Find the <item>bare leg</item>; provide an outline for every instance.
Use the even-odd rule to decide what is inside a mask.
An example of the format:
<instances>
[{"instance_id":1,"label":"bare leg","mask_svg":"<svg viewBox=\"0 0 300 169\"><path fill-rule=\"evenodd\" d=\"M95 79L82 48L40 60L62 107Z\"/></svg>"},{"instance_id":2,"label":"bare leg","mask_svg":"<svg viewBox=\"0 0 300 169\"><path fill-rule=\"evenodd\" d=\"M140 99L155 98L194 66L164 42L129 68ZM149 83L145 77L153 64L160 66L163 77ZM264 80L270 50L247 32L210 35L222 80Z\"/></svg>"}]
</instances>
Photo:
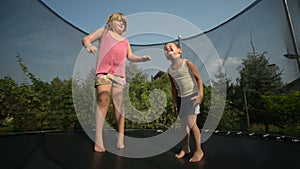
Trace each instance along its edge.
<instances>
[{"instance_id":1,"label":"bare leg","mask_svg":"<svg viewBox=\"0 0 300 169\"><path fill-rule=\"evenodd\" d=\"M189 140L189 132L184 138L182 141L182 147L181 151L177 154L175 154L175 157L178 158L183 158L185 155L190 153Z\"/></svg>"},{"instance_id":2,"label":"bare leg","mask_svg":"<svg viewBox=\"0 0 300 169\"><path fill-rule=\"evenodd\" d=\"M201 136L200 131L196 123L196 117L198 116L194 115L190 115L189 120L189 124L192 125L192 129L191 129L193 133L195 145L195 151L192 157L189 161L192 162L197 162L199 161L203 158L204 154L201 147Z\"/></svg>"},{"instance_id":3,"label":"bare leg","mask_svg":"<svg viewBox=\"0 0 300 169\"><path fill-rule=\"evenodd\" d=\"M113 87L113 91L112 89L113 95L114 108L116 120L118 128L118 134L117 148L121 149L125 148L124 141L124 137L125 119L125 115L124 113L122 104L123 100L123 88Z\"/></svg>"},{"instance_id":4,"label":"bare leg","mask_svg":"<svg viewBox=\"0 0 300 169\"><path fill-rule=\"evenodd\" d=\"M105 152L102 133L103 127L107 112L109 104L110 98L110 93L111 85L101 85L97 86L97 102L96 121L96 136L95 140L94 151L99 152Z\"/></svg>"},{"instance_id":5,"label":"bare leg","mask_svg":"<svg viewBox=\"0 0 300 169\"><path fill-rule=\"evenodd\" d=\"M189 142L190 134L188 126L186 122L187 119L185 117L181 117L180 121L182 129L182 131L185 136L181 142L182 146L181 151L177 154L175 154L175 157L178 158L183 158L186 154L190 153L190 149Z\"/></svg>"}]
</instances>

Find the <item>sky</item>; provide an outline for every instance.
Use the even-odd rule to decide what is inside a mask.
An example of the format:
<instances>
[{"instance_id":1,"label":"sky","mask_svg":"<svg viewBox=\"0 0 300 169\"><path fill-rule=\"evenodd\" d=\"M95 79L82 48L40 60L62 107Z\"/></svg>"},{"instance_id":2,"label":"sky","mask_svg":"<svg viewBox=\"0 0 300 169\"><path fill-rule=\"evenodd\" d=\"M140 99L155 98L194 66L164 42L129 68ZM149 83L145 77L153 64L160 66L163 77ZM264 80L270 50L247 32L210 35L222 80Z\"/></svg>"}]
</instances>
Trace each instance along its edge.
<instances>
[{"instance_id":1,"label":"sky","mask_svg":"<svg viewBox=\"0 0 300 169\"><path fill-rule=\"evenodd\" d=\"M272 58L271 63L276 64L285 70L285 81L290 82L299 76L294 72L297 68L296 62L282 57L286 53L292 52L288 33L285 13L281 1L229 0L191 0L187 1L169 0L153 0L149 1L133 0L128 1L98 0L75 1L71 0L31 0L25 1L11 0L3 2L0 8L0 36L3 43L0 46L1 55L0 70L0 77L9 76L19 82L28 81L16 61L16 55L20 54L24 64L28 67L29 71L45 81L50 81L56 77L63 79L72 78L78 65L78 58L82 57L84 64L89 58L93 67L96 59L95 55L82 56L84 49L81 43L83 37L99 28L104 26L108 16L114 12L123 12L128 18L128 31L126 35L134 50L135 54L140 55L144 52L154 58L146 65L138 64L145 67L153 66L165 68L170 64L166 59L160 59L163 54L162 48L154 49L154 44L175 40L180 35L191 50L195 55L191 55L184 49L185 56L197 63L201 73L211 72L211 77L216 67L210 67L205 57L212 58L209 48L202 48L201 44L189 42L189 38L204 32L210 38L205 41L211 42L221 58L217 61L210 59L212 63L223 63L228 78L235 80L238 75L237 68L251 49L249 42L249 32L251 32L255 43L256 51L261 52L268 51L268 57ZM213 29L235 16L253 3L256 4L242 14L217 29ZM143 50L137 46L141 44L147 44L147 50ZM292 14L298 16L299 9L295 8ZM296 5L291 4L290 9Z\"/></svg>"},{"instance_id":2,"label":"sky","mask_svg":"<svg viewBox=\"0 0 300 169\"><path fill-rule=\"evenodd\" d=\"M164 28L160 27L160 31L164 31L161 29L167 29L165 32L171 31L183 38L189 37L194 35L211 29L221 24L240 12L256 0L190 0L186 1L178 0L159 0L143 1L139 0L121 1L88 0L84 1L63 0L43 0L41 1L70 23L88 33L90 33L103 26L108 16L114 12L121 12L128 16L128 23L129 31L135 27L141 25L133 24L131 26L132 21L130 16L143 13L164 13L183 20L192 24L197 30L192 31L187 31L184 24L179 24ZM132 44L142 44L161 43L170 40L164 36L155 35L140 38L139 36L128 38ZM146 20L142 20L143 24L148 22L150 23L154 21L145 19Z\"/></svg>"},{"instance_id":3,"label":"sky","mask_svg":"<svg viewBox=\"0 0 300 169\"><path fill-rule=\"evenodd\" d=\"M254 2L254 0L191 0L187 1L167 0L159 0L143 1L139 0L121 1L88 0L84 1L62 0L43 0L41 1L58 15L69 23L87 33L91 33L100 27L104 26L106 20L109 15L114 12L122 12L127 16L129 32L126 35L131 44L145 44L162 43L167 41L176 39L179 34L183 38L192 36L211 29L219 25L233 17ZM79 34L77 30L69 31L70 29L66 23L54 19L34 0L26 2L21 2L17 0L13 0L4 2L0 8L0 26L1 30L0 35L4 43L0 47L1 55L0 76L10 76L18 82L23 82L26 78L17 63L15 57L18 52L23 59L23 63L28 67L30 71L43 80L50 81L55 77L59 77L65 79L72 77L76 59L82 47L80 40L83 35ZM48 45L43 45L46 40ZM69 45L64 42L71 42ZM140 30L146 31L141 33Z\"/></svg>"},{"instance_id":4,"label":"sky","mask_svg":"<svg viewBox=\"0 0 300 169\"><path fill-rule=\"evenodd\" d=\"M228 20L239 13L255 1L256 0L190 0L186 1L180 0L158 0L144 1L138 0L122 1L86 0L88 1L54 0L41 0L44 3L59 15L75 26L88 33L91 33L100 27L104 26L108 16L114 12L122 12L127 16L128 22L128 31L126 36L131 44L151 44L162 43L173 40L178 38L178 34L183 38L191 37L212 29ZM148 75L154 74L158 71L164 71L169 64L167 60L154 56L159 56L163 55L160 51L148 49L141 54L146 54L152 56L152 61L138 64ZM201 70L204 81L208 83L208 75ZM79 63L82 63L87 61L85 59ZM138 55L141 53L134 53Z\"/></svg>"}]
</instances>

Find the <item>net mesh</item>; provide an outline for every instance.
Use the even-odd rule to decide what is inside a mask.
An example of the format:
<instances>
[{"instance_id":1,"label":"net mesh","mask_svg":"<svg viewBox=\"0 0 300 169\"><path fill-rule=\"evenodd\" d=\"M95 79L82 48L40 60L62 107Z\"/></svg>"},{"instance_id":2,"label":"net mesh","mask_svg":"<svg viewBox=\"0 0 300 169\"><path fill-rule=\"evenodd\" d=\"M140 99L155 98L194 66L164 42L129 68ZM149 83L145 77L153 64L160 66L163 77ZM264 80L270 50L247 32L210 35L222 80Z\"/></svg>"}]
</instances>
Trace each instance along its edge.
<instances>
[{"instance_id":1,"label":"net mesh","mask_svg":"<svg viewBox=\"0 0 300 169\"><path fill-rule=\"evenodd\" d=\"M183 53L183 57L192 61L198 68L205 84L209 85L214 78L217 69L220 64L226 73L228 79L234 81L240 75L237 69L241 64L242 60L246 58L249 53L262 53L267 52L270 64L276 64L283 72L282 78L285 83L291 83L294 89L299 90L299 66L296 59L291 59L283 56L287 54L296 55L299 50L300 36L300 14L300 0L288 0L288 4L286 7L284 1L278 0L257 0L246 9L226 22L210 30L188 38L182 38L181 42ZM20 54L24 62L33 74L45 81L50 81L55 77L59 77L63 79L67 79L72 77L78 56L82 50L81 40L87 33L79 29L65 20L55 13L40 1L30 0L25 1L13 0L2 2L0 9L0 35L2 43L0 47L1 54L0 71L0 77L8 75L18 82L24 81L25 77L18 64L15 57L18 52ZM141 68L152 67L159 71L166 71L169 64L164 57L163 48L164 43L143 45L132 44L132 49L136 55L149 54L154 61L138 64ZM95 57L85 56L80 58L82 67L87 68L93 68L95 65ZM292 24L290 28L286 11L287 7L290 13ZM216 112L221 109L215 108ZM252 41L254 47L250 46ZM92 95L94 91L91 89Z\"/></svg>"},{"instance_id":2,"label":"net mesh","mask_svg":"<svg viewBox=\"0 0 300 169\"><path fill-rule=\"evenodd\" d=\"M0 27L0 34L2 43L0 48L1 52L0 75L2 77L8 75L10 76L18 82L27 81L17 62L15 56L19 54L31 72L43 80L50 81L55 77L59 77L63 79L71 78L76 58L82 47L80 41L86 34L57 15L43 4L42 2L33 0L25 1L12 0L12 1L4 1L0 7L0 16L1 20Z\"/></svg>"},{"instance_id":3,"label":"net mesh","mask_svg":"<svg viewBox=\"0 0 300 169\"><path fill-rule=\"evenodd\" d=\"M180 43L184 44L183 49L184 56L195 62L207 83L211 80L210 72L214 73L214 70L209 70L210 65L215 63L208 63L210 59L207 59L217 52L221 60L219 61L214 59L212 60L223 64L228 79L235 80L239 75L237 69L243 59L245 59L249 53L260 53L267 52L270 64L276 64L279 68L283 70L283 81L287 83L291 83L300 77L298 66L296 59L290 59L283 56L286 54L297 54L296 47L293 43L293 37L290 29L284 4L284 1L280 1L266 0L262 1L258 0L243 11L231 19L215 28L201 34L188 38L182 39ZM300 15L299 0L295 0L293 1L288 1L288 6L292 21L295 36L295 40L299 45L300 37L300 23L295 21L299 20ZM146 46L133 45L133 49L136 51L142 50L149 47L163 49L162 44L153 44L150 46L144 45ZM203 39L207 37L215 49L215 50L203 46ZM195 55L200 55L202 60L196 59ZM251 46L251 40L254 47Z\"/></svg>"},{"instance_id":4,"label":"net mesh","mask_svg":"<svg viewBox=\"0 0 300 169\"><path fill-rule=\"evenodd\" d=\"M225 70L228 78L234 81L239 75L236 69L244 58L250 53L254 52L259 53L267 52L267 56L271 64L276 64L280 69L284 70L282 78L284 82L290 83L300 78L300 74L298 68L297 59L290 59L282 56L286 54L297 54L298 47L295 46L285 10L284 1L263 0L258 0L243 11L231 19L215 28L195 36L187 38L182 38L184 57L194 62L198 67L203 77L205 83L209 83L215 72L209 69L211 64L223 64ZM64 78L72 77L72 73L78 54L82 47L80 42L85 33L56 14L40 1L21 1L13 0L2 3L0 13L1 21L0 26L1 30L0 35L3 42L1 46L2 60L0 68L1 76L10 75L20 81L24 80L24 76L18 67L14 56L19 52L26 64L31 68L32 72L43 79L48 81L57 76ZM292 22L292 27L294 31L294 38L297 45L300 43L300 22L298 22L300 15L300 0L289 0L287 6L289 10ZM163 44L136 45L132 43L132 48L134 52L139 52L150 48L156 51L161 50L161 52L155 52L154 56L163 60ZM211 44L207 44L203 46L204 39L208 39ZM213 55L218 55L220 60L209 58ZM255 50L250 46L251 37ZM207 63L212 61L216 63Z\"/></svg>"}]
</instances>

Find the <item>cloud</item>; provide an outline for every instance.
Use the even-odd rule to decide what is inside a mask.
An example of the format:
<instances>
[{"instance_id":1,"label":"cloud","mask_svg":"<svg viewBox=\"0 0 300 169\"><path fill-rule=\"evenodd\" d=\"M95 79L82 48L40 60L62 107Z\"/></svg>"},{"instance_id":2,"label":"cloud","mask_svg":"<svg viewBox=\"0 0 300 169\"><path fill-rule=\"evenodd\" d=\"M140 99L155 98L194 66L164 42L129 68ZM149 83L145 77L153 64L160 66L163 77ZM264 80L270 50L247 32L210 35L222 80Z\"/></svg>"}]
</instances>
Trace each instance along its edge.
<instances>
[{"instance_id":1,"label":"cloud","mask_svg":"<svg viewBox=\"0 0 300 169\"><path fill-rule=\"evenodd\" d=\"M233 65L237 66L235 65L240 65L242 61L235 57L229 57L225 60L224 64L228 66L230 65L231 66L235 66Z\"/></svg>"}]
</instances>

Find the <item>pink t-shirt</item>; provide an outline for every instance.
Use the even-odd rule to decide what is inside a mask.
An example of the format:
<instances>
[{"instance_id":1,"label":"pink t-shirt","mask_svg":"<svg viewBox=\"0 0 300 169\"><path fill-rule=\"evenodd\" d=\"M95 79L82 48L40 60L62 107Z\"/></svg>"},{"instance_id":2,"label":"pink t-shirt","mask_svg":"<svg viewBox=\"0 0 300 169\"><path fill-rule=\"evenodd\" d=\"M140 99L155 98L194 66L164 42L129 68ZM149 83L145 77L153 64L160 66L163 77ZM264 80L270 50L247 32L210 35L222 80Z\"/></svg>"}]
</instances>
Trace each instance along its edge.
<instances>
[{"instance_id":1,"label":"pink t-shirt","mask_svg":"<svg viewBox=\"0 0 300 169\"><path fill-rule=\"evenodd\" d=\"M125 73L126 59L128 47L128 41L125 37L125 39L121 41L117 40L111 36L110 31L106 31L106 32L103 36L101 42L99 46L99 52L96 69L96 74L104 74L108 73L119 76L124 77L125 77Z\"/></svg>"}]
</instances>

